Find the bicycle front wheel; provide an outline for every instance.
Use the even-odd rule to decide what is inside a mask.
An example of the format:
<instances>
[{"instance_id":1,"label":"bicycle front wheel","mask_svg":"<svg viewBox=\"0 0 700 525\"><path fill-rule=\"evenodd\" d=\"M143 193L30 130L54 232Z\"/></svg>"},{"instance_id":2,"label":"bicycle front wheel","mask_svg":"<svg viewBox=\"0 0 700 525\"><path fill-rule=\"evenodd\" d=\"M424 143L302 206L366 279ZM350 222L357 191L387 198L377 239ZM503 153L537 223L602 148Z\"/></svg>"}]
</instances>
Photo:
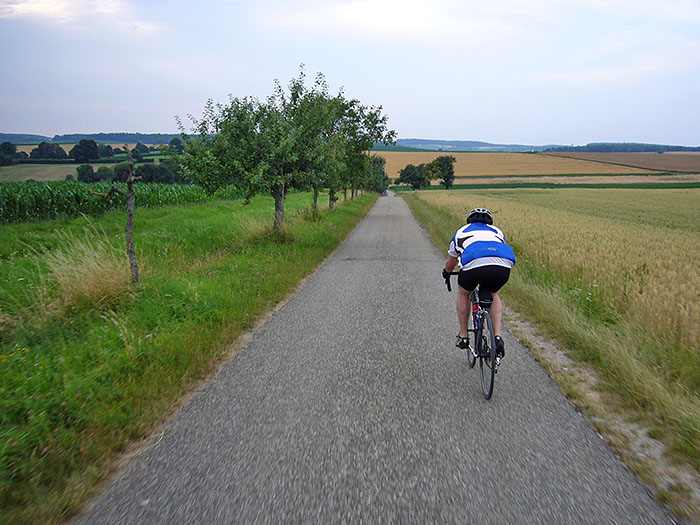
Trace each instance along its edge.
<instances>
[{"instance_id":1,"label":"bicycle front wheel","mask_svg":"<svg viewBox=\"0 0 700 525\"><path fill-rule=\"evenodd\" d=\"M477 348L480 361L481 379L482 392L486 400L490 399L493 393L496 368L496 354L495 337L491 318L488 312L484 311L477 334L478 344Z\"/></svg>"}]
</instances>

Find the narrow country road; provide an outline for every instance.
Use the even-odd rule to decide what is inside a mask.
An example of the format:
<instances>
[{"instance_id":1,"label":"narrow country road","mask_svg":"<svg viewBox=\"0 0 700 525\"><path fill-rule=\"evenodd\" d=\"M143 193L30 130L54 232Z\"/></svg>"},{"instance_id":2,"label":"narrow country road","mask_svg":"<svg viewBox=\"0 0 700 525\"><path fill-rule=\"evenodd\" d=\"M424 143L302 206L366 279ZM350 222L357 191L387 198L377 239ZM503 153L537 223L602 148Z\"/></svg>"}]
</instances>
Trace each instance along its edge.
<instances>
[{"instance_id":1,"label":"narrow country road","mask_svg":"<svg viewBox=\"0 0 700 525\"><path fill-rule=\"evenodd\" d=\"M76 523L415 523L438 522L453 523L660 524L673 522L566 399L528 353L508 332L504 333L507 355L497 376L494 398L485 402L480 391L478 367L470 371L464 354L453 345L457 327L453 294L448 294L440 274L445 255L434 247L399 197L383 197L348 239L303 285L295 295L254 332L245 347L162 428L162 438L142 453L91 503Z\"/></svg>"}]
</instances>

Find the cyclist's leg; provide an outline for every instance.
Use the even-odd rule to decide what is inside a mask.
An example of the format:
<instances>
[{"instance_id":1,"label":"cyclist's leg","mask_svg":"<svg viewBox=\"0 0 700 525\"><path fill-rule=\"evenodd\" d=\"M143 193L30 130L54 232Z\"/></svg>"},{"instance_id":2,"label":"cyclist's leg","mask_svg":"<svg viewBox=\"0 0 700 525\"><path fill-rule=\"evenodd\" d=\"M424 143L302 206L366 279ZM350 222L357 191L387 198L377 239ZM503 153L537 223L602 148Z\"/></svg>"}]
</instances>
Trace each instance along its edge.
<instances>
[{"instance_id":1,"label":"cyclist's leg","mask_svg":"<svg viewBox=\"0 0 700 525\"><path fill-rule=\"evenodd\" d=\"M482 277L482 286L492 294L493 300L492 304L489 310L493 325L494 335L500 338L502 323L502 315L503 307L502 302L497 292L508 281L511 269L498 266L488 266L484 268L484 274Z\"/></svg>"},{"instance_id":2,"label":"cyclist's leg","mask_svg":"<svg viewBox=\"0 0 700 525\"><path fill-rule=\"evenodd\" d=\"M503 308L500 298L497 293L492 293L493 299L492 305L489 310L491 317L495 336L501 336L501 320Z\"/></svg>"},{"instance_id":3,"label":"cyclist's leg","mask_svg":"<svg viewBox=\"0 0 700 525\"><path fill-rule=\"evenodd\" d=\"M468 326L472 308L471 301L471 293L476 287L478 283L477 279L478 273L473 270L464 270L459 272L458 279L458 286L457 309L460 325L460 336L465 338L468 337Z\"/></svg>"},{"instance_id":4,"label":"cyclist's leg","mask_svg":"<svg viewBox=\"0 0 700 525\"><path fill-rule=\"evenodd\" d=\"M457 302L456 306L460 328L460 337L465 338L469 337L468 329L469 317L471 313L471 305L470 296L471 292L464 289L460 286L458 286Z\"/></svg>"}]
</instances>

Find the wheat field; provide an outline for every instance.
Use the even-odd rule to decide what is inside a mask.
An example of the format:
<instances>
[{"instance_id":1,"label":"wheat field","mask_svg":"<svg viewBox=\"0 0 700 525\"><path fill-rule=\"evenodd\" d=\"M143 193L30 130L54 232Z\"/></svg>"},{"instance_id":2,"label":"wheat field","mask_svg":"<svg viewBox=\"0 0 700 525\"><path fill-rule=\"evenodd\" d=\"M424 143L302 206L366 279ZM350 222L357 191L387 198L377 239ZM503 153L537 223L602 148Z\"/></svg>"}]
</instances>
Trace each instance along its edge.
<instances>
[{"instance_id":1,"label":"wheat field","mask_svg":"<svg viewBox=\"0 0 700 525\"><path fill-rule=\"evenodd\" d=\"M494 214L494 223L504 231L518 258L509 287L526 310L546 324L549 320L556 333L581 356L603 370L611 387L622 394L628 401L648 412L660 429L667 425L674 429L669 438L675 450L700 466L700 276L700 189L565 189L539 190L519 189L515 190L473 190L414 192L414 198L446 211L457 221L462 221L466 210L476 207L488 207ZM445 247L453 232L445 232Z\"/></svg>"},{"instance_id":2,"label":"wheat field","mask_svg":"<svg viewBox=\"0 0 700 525\"><path fill-rule=\"evenodd\" d=\"M580 283L592 294L602 294L606 308L618 313L638 331L646 333L651 339L663 338L662 348L671 345L685 349L695 368L693 390L700 389L700 268L700 208L700 189L663 190L609 189L580 189L528 190L520 189L483 192L419 192L419 198L460 215L467 209L484 206L494 211L495 221L519 247L518 253L533 264L551 267L564 276Z\"/></svg>"}]
</instances>

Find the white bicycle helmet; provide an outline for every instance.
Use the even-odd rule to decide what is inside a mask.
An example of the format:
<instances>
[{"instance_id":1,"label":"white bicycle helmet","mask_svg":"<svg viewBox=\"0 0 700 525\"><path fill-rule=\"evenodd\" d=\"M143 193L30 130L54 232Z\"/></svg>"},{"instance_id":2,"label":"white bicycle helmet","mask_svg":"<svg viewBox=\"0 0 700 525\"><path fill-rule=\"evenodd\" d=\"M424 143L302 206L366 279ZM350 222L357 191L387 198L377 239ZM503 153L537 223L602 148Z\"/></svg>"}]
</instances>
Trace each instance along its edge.
<instances>
[{"instance_id":1,"label":"white bicycle helmet","mask_svg":"<svg viewBox=\"0 0 700 525\"><path fill-rule=\"evenodd\" d=\"M484 208L475 208L469 212L467 219L467 223L484 223L489 225L493 225L493 217L491 213L488 209Z\"/></svg>"}]
</instances>

